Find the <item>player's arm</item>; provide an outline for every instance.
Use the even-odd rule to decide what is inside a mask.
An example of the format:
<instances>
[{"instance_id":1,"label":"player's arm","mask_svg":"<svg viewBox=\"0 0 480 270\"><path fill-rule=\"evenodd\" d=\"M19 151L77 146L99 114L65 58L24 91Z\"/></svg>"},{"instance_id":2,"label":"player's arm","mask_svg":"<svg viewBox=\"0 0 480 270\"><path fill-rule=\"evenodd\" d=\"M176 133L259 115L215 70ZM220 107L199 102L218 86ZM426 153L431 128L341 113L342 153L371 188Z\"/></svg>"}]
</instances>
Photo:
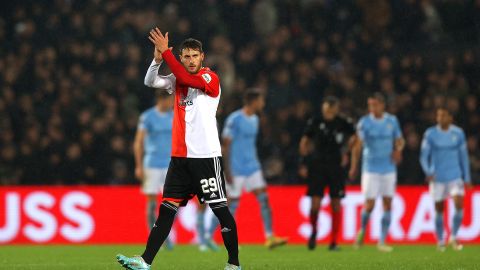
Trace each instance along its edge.
<instances>
[{"instance_id":1,"label":"player's arm","mask_svg":"<svg viewBox=\"0 0 480 270\"><path fill-rule=\"evenodd\" d=\"M196 76L187 72L184 66L180 63L177 60L168 46L168 31L164 36L157 27L155 29L150 32L149 38L162 53L162 58L166 61L172 72L175 75L177 84L194 88L199 89L204 92L208 95L213 97L217 97L219 93L220 89L219 80L217 76L213 73L203 74L207 76L205 77Z\"/></svg>"},{"instance_id":2,"label":"player's arm","mask_svg":"<svg viewBox=\"0 0 480 270\"><path fill-rule=\"evenodd\" d=\"M394 144L394 148L392 154L392 159L394 163L398 165L401 162L402 158L402 153L405 146L405 141L403 137L401 129L398 121L396 117L394 119L394 129L395 127L394 133L395 139Z\"/></svg>"},{"instance_id":3,"label":"player's arm","mask_svg":"<svg viewBox=\"0 0 480 270\"><path fill-rule=\"evenodd\" d=\"M136 178L140 181L143 181L144 177L143 157L144 155L144 140L147 133L145 120L145 115L142 115L139 120L139 122L135 136L134 140L133 151L134 149L135 169L135 174Z\"/></svg>"},{"instance_id":4,"label":"player's arm","mask_svg":"<svg viewBox=\"0 0 480 270\"><path fill-rule=\"evenodd\" d=\"M426 176L426 182L430 182L434 180L434 173L433 168L430 163L431 159L432 149L431 144L428 137L428 130L424 135L422 140L420 154L420 163L423 171Z\"/></svg>"},{"instance_id":5,"label":"player's arm","mask_svg":"<svg viewBox=\"0 0 480 270\"><path fill-rule=\"evenodd\" d=\"M222 140L222 156L224 160L224 169L226 177L227 182L231 182L232 178L231 179L230 160L230 148L232 140L231 138L227 137L223 137Z\"/></svg>"},{"instance_id":6,"label":"player's arm","mask_svg":"<svg viewBox=\"0 0 480 270\"><path fill-rule=\"evenodd\" d=\"M227 182L231 182L230 154L231 144L235 134L235 118L231 114L226 120L224 126L221 137L222 137L222 156L224 160L224 169L226 177Z\"/></svg>"},{"instance_id":7,"label":"player's arm","mask_svg":"<svg viewBox=\"0 0 480 270\"><path fill-rule=\"evenodd\" d=\"M160 67L163 62L163 58L160 52L157 48L154 48L154 59L150 65L145 76L144 83L146 86L159 89L163 89L173 91L175 77L172 75L164 76L158 75L158 71Z\"/></svg>"},{"instance_id":8,"label":"player's arm","mask_svg":"<svg viewBox=\"0 0 480 270\"><path fill-rule=\"evenodd\" d=\"M363 141L360 136L355 136L355 140L352 142L350 159L350 166L349 175L348 175L350 179L354 179L356 176L358 172L358 166L360 159L361 153L363 146Z\"/></svg>"},{"instance_id":9,"label":"player's arm","mask_svg":"<svg viewBox=\"0 0 480 270\"><path fill-rule=\"evenodd\" d=\"M465 134L462 132L461 138L461 142L459 147L460 155L459 154L460 160L460 164L461 166L463 179L467 186L467 187L471 187L471 179L470 168L470 164Z\"/></svg>"}]
</instances>

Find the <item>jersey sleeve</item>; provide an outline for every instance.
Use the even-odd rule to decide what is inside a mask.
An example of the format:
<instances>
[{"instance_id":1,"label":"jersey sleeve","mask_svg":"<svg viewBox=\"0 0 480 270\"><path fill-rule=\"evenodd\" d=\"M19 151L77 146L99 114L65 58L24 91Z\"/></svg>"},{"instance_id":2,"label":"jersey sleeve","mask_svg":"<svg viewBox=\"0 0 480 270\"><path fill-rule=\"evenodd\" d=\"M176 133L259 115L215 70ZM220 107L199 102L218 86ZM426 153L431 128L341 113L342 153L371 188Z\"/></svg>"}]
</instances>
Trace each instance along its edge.
<instances>
[{"instance_id":1,"label":"jersey sleeve","mask_svg":"<svg viewBox=\"0 0 480 270\"><path fill-rule=\"evenodd\" d=\"M403 137L399 122L397 118L398 117L393 116L394 133L394 138L397 139L401 138Z\"/></svg>"},{"instance_id":2,"label":"jersey sleeve","mask_svg":"<svg viewBox=\"0 0 480 270\"><path fill-rule=\"evenodd\" d=\"M194 88L199 89L206 93L208 95L213 97L217 97L220 89L218 76L212 72L208 72L201 74L201 76L191 74L187 72L183 65L179 63L171 51L169 50L162 53L163 59L165 60L172 71L176 78L176 83L180 85Z\"/></svg>"},{"instance_id":3,"label":"jersey sleeve","mask_svg":"<svg viewBox=\"0 0 480 270\"><path fill-rule=\"evenodd\" d=\"M137 130L147 130L147 116L144 112L139 118L138 124L137 126Z\"/></svg>"},{"instance_id":4,"label":"jersey sleeve","mask_svg":"<svg viewBox=\"0 0 480 270\"><path fill-rule=\"evenodd\" d=\"M314 136L315 126L315 118L311 117L313 118L308 119L303 135L308 137L311 138Z\"/></svg>"},{"instance_id":5,"label":"jersey sleeve","mask_svg":"<svg viewBox=\"0 0 480 270\"><path fill-rule=\"evenodd\" d=\"M175 75L171 74L164 76L158 74L159 67L161 66L162 62L161 63L157 63L153 59L152 62L149 67L145 76L144 83L146 86L159 89L163 89L169 92L170 94L174 92L175 86Z\"/></svg>"},{"instance_id":6,"label":"jersey sleeve","mask_svg":"<svg viewBox=\"0 0 480 270\"><path fill-rule=\"evenodd\" d=\"M467 144L465 133L461 129L460 134L459 148L460 154L460 161L462 172L463 180L468 183L471 182L471 178L469 160Z\"/></svg>"},{"instance_id":7,"label":"jersey sleeve","mask_svg":"<svg viewBox=\"0 0 480 270\"><path fill-rule=\"evenodd\" d=\"M233 139L235 136L235 128L234 124L235 122L235 118L233 114L226 119L224 127L222 133L222 138L231 139Z\"/></svg>"},{"instance_id":8,"label":"jersey sleeve","mask_svg":"<svg viewBox=\"0 0 480 270\"><path fill-rule=\"evenodd\" d=\"M365 118L361 118L357 124L356 129L357 135L362 141L365 140L366 135Z\"/></svg>"},{"instance_id":9,"label":"jersey sleeve","mask_svg":"<svg viewBox=\"0 0 480 270\"><path fill-rule=\"evenodd\" d=\"M422 169L425 174L425 175L430 176L434 174L433 169L431 165L431 158L432 146L430 140L430 133L428 129L424 134L421 145L420 158L420 162Z\"/></svg>"}]
</instances>

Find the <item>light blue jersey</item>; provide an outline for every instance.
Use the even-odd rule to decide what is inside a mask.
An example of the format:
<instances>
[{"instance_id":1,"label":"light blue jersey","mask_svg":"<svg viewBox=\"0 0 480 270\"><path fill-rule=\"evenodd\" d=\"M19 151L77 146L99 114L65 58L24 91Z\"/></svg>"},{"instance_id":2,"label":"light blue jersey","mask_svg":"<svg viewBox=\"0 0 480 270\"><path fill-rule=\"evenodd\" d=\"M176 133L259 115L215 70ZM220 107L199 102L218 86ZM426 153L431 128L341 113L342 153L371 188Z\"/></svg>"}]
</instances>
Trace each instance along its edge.
<instances>
[{"instance_id":1,"label":"light blue jersey","mask_svg":"<svg viewBox=\"0 0 480 270\"><path fill-rule=\"evenodd\" d=\"M371 114L362 117L357 126L357 133L359 137L363 142L362 161L362 171L373 173L386 174L396 172L396 165L393 163L392 156L395 144L395 140L402 137L402 134L398 120L395 116L387 113L385 113L381 119L377 119Z\"/></svg>"},{"instance_id":2,"label":"light blue jersey","mask_svg":"<svg viewBox=\"0 0 480 270\"><path fill-rule=\"evenodd\" d=\"M259 125L259 119L257 115L248 116L240 109L230 114L227 119L222 133L222 137L231 139L230 153L229 158L231 173L236 176L248 176L257 171L260 170L261 166L257 154L256 141Z\"/></svg>"},{"instance_id":3,"label":"light blue jersey","mask_svg":"<svg viewBox=\"0 0 480 270\"><path fill-rule=\"evenodd\" d=\"M154 107L147 110L141 115L138 127L139 130L146 130L146 135L144 141L144 156L143 163L145 168L167 168L169 164L171 155L172 135L173 111L161 112L155 107Z\"/></svg>"},{"instance_id":4,"label":"light blue jersey","mask_svg":"<svg viewBox=\"0 0 480 270\"><path fill-rule=\"evenodd\" d=\"M466 182L470 182L469 160L465 135L462 129L454 125L451 125L448 130L444 131L438 126L431 127L425 132L422 143L421 150L420 161L424 173L428 176L434 175L434 181L443 183L453 181L458 179L462 179Z\"/></svg>"}]
</instances>

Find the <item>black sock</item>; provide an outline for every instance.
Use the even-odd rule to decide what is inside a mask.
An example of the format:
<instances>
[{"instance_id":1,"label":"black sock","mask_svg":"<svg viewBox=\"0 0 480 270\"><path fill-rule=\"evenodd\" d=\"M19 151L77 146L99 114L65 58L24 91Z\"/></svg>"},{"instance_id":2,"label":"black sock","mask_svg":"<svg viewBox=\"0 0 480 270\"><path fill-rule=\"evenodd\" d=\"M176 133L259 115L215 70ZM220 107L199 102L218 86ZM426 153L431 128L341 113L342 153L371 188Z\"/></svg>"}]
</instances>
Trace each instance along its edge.
<instances>
[{"instance_id":1,"label":"black sock","mask_svg":"<svg viewBox=\"0 0 480 270\"><path fill-rule=\"evenodd\" d=\"M163 201L160 207L159 211L159 215L152 229L148 238L147 245L142 257L147 264L151 265L155 256L163 243L167 237L170 231L173 224L174 219L178 209L178 207L167 201Z\"/></svg>"},{"instance_id":2,"label":"black sock","mask_svg":"<svg viewBox=\"0 0 480 270\"><path fill-rule=\"evenodd\" d=\"M210 204L210 207L216 216L219 220L221 227L221 231L223 240L229 256L228 263L239 266L240 265L238 255L238 239L237 232L236 223L234 219L227 206L226 202L222 202L220 203Z\"/></svg>"}]
</instances>

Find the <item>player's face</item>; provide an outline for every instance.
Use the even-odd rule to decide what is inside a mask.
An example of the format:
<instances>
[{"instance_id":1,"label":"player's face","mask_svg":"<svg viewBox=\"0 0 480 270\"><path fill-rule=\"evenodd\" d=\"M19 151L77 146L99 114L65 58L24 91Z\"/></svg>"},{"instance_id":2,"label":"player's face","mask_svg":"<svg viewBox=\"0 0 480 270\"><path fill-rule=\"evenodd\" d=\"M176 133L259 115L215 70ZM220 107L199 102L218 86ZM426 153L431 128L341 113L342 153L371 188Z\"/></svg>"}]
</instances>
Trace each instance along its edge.
<instances>
[{"instance_id":1,"label":"player's face","mask_svg":"<svg viewBox=\"0 0 480 270\"><path fill-rule=\"evenodd\" d=\"M331 105L327 103L323 103L322 108L322 115L325 120L330 120L334 119L337 115L339 111L339 105Z\"/></svg>"},{"instance_id":2,"label":"player's face","mask_svg":"<svg viewBox=\"0 0 480 270\"><path fill-rule=\"evenodd\" d=\"M259 96L253 103L253 107L254 107L256 112L261 112L265 106L265 98L263 96Z\"/></svg>"},{"instance_id":3,"label":"player's face","mask_svg":"<svg viewBox=\"0 0 480 270\"><path fill-rule=\"evenodd\" d=\"M377 99L373 98L369 98L368 101L368 111L376 116L380 116L383 114L385 106L385 104Z\"/></svg>"},{"instance_id":4,"label":"player's face","mask_svg":"<svg viewBox=\"0 0 480 270\"><path fill-rule=\"evenodd\" d=\"M436 118L437 124L438 124L443 127L447 127L451 124L452 120L452 117L449 112L443 109L438 109L436 113Z\"/></svg>"},{"instance_id":5,"label":"player's face","mask_svg":"<svg viewBox=\"0 0 480 270\"><path fill-rule=\"evenodd\" d=\"M166 111L171 109L173 108L174 100L172 97L173 96L167 96L169 97L159 98L157 99L157 103L162 109Z\"/></svg>"},{"instance_id":6,"label":"player's face","mask_svg":"<svg viewBox=\"0 0 480 270\"><path fill-rule=\"evenodd\" d=\"M194 49L188 48L186 48L182 50L180 57L181 62L189 73L194 74L198 72L202 66L202 63L204 59L204 53Z\"/></svg>"}]
</instances>

